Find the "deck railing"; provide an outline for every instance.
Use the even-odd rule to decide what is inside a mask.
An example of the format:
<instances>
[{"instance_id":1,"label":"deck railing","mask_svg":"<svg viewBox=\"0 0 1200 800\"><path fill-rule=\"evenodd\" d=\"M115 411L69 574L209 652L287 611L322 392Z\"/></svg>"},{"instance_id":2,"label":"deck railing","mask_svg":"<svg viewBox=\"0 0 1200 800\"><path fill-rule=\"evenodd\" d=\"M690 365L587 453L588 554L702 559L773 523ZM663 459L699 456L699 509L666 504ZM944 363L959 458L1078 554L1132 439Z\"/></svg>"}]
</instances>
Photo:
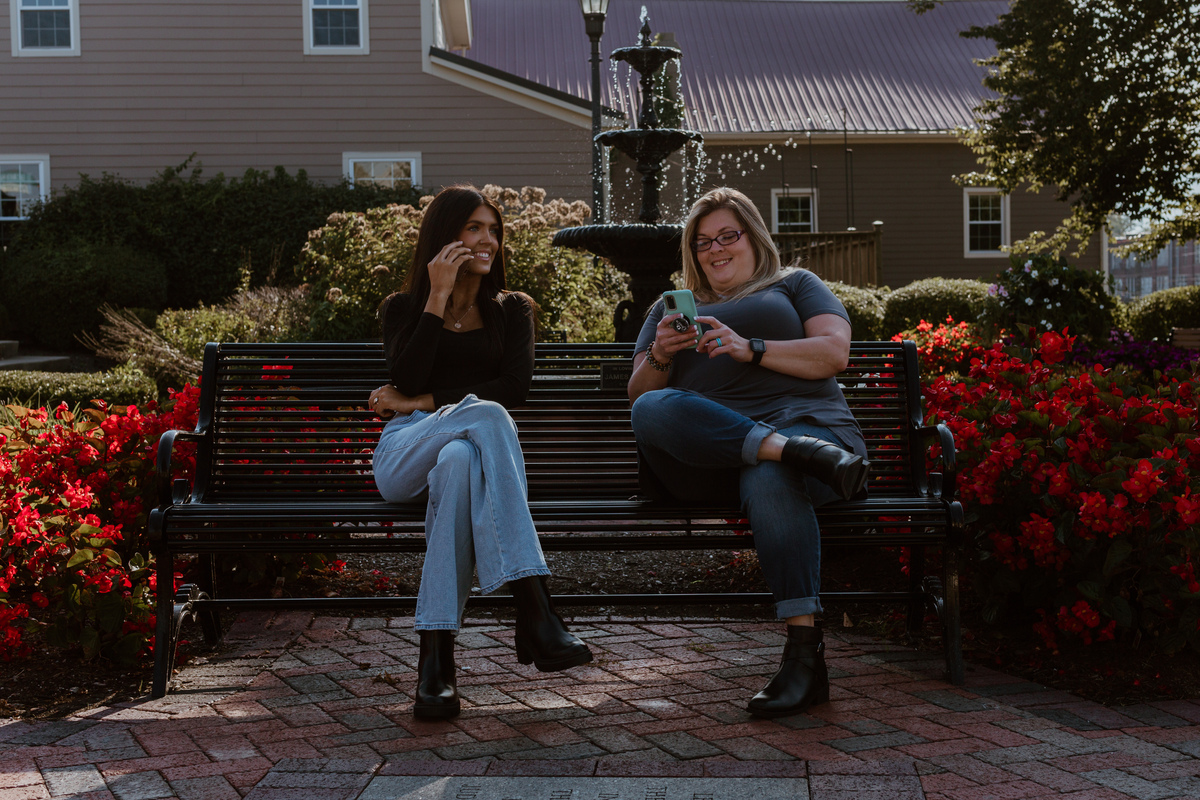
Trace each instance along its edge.
<instances>
[{"instance_id":1,"label":"deck railing","mask_svg":"<svg viewBox=\"0 0 1200 800\"><path fill-rule=\"evenodd\" d=\"M882 222L874 222L872 231L838 231L811 233L778 233L772 234L785 266L799 259L799 264L824 279L861 287L882 285Z\"/></svg>"}]
</instances>

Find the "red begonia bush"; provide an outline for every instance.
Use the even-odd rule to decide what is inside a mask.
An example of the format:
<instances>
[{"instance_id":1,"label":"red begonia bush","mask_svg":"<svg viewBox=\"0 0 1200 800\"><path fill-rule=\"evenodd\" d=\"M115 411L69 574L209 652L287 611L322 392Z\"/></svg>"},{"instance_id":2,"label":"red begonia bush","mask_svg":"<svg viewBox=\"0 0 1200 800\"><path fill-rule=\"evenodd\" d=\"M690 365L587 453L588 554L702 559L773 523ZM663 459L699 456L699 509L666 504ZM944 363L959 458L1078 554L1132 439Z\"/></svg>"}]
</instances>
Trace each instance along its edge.
<instances>
[{"instance_id":1,"label":"red begonia bush","mask_svg":"<svg viewBox=\"0 0 1200 800\"><path fill-rule=\"evenodd\" d=\"M991 340L965 320L956 323L952 316L947 316L946 321L935 326L923 318L914 329L904 331L893 336L892 341L912 340L916 344L920 360L921 374L927 378L948 373L964 373L969 369L971 361L990 346Z\"/></svg>"},{"instance_id":2,"label":"red begonia bush","mask_svg":"<svg viewBox=\"0 0 1200 800\"><path fill-rule=\"evenodd\" d=\"M1196 380L1187 372L1146 376L1137 370L1065 367L1075 339L1067 331L1036 334L1026 327L1027 348L995 346L972 361L968 377L936 377L925 386L930 421L947 423L957 440L960 495L967 513L974 590L981 594L986 618L994 619L1023 605L1037 619L1036 628L1052 649L1063 635L1087 642L1110 639L1125 631L1154 637L1165 651L1200 647L1200 530L1200 441L1197 437Z\"/></svg>"},{"instance_id":3,"label":"red begonia bush","mask_svg":"<svg viewBox=\"0 0 1200 800\"><path fill-rule=\"evenodd\" d=\"M27 654L30 629L43 628L46 642L57 647L80 646L86 659L101 656L122 662L132 662L153 650L155 572L144 534L148 510L155 501L155 449L160 434L171 428L193 429L196 423L198 390L190 385L173 394L166 404L109 408L102 402L75 415L63 403L52 411L9 406L16 422L0 431L0 658L7 660ZM187 476L195 465L190 452L182 451L177 460L180 478Z\"/></svg>"}]
</instances>

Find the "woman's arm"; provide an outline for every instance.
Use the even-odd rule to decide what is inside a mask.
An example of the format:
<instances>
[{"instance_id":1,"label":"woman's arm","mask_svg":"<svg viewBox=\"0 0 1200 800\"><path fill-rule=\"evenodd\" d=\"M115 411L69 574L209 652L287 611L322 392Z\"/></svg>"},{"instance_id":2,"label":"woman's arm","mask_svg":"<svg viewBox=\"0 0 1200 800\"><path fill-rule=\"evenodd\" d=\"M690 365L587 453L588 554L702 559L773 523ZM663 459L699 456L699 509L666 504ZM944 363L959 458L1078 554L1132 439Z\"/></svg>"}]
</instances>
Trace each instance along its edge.
<instances>
[{"instance_id":1,"label":"woman's arm","mask_svg":"<svg viewBox=\"0 0 1200 800\"><path fill-rule=\"evenodd\" d=\"M836 314L821 314L803 321L805 338L789 340L768 340L760 365L778 372L803 379L820 380L835 376L848 365L851 337L851 326L845 319ZM749 341L713 317L698 316L697 320L711 326L700 339L700 350L712 357L724 353L741 362L751 362L754 356Z\"/></svg>"},{"instance_id":2,"label":"woman's arm","mask_svg":"<svg viewBox=\"0 0 1200 800\"><path fill-rule=\"evenodd\" d=\"M427 393L411 397L401 393L390 383L373 391L369 397L368 404L369 408L385 420L390 419L396 415L406 416L416 410L427 411L432 411L437 408L432 394Z\"/></svg>"},{"instance_id":3,"label":"woman's arm","mask_svg":"<svg viewBox=\"0 0 1200 800\"><path fill-rule=\"evenodd\" d=\"M669 366L676 353L693 345L696 331L693 326L681 333L669 325L684 314L672 314L661 319L655 327L655 335L650 351L661 368L656 369L650 360L645 349L635 354L633 372L628 383L627 391L631 403L647 391L665 388L669 385Z\"/></svg>"}]
</instances>

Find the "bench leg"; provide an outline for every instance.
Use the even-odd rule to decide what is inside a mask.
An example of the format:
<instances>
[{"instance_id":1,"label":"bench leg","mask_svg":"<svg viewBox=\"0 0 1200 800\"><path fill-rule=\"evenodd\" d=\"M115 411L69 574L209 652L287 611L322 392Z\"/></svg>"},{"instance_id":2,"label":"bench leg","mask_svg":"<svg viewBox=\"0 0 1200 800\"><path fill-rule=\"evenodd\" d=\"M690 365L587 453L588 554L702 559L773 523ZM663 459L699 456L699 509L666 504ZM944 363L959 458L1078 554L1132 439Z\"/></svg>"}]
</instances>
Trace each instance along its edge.
<instances>
[{"instance_id":1,"label":"bench leg","mask_svg":"<svg viewBox=\"0 0 1200 800\"><path fill-rule=\"evenodd\" d=\"M943 550L944 572L944 585L942 623L948 681L957 687L965 683L965 671L962 650L961 616L959 590L959 574L958 569L959 547L949 543Z\"/></svg>"},{"instance_id":2,"label":"bench leg","mask_svg":"<svg viewBox=\"0 0 1200 800\"><path fill-rule=\"evenodd\" d=\"M175 633L172 629L173 615L173 570L169 553L159 550L156 554L156 619L155 662L153 674L151 696L156 699L165 696L175 648Z\"/></svg>"},{"instance_id":3,"label":"bench leg","mask_svg":"<svg viewBox=\"0 0 1200 800\"><path fill-rule=\"evenodd\" d=\"M208 607L198 611L195 615L201 625L206 645L214 648L220 640L221 635L220 612L216 607ZM217 571L216 558L211 554L202 554L199 560L198 586L205 597L216 597Z\"/></svg>"}]
</instances>

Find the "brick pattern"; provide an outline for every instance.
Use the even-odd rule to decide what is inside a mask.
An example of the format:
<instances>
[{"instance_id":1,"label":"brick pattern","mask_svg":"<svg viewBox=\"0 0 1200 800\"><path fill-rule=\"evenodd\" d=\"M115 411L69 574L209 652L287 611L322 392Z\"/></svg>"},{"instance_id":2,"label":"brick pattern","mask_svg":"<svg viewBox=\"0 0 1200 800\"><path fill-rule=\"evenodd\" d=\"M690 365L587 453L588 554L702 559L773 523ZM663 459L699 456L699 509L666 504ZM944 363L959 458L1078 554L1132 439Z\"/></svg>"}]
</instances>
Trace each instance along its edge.
<instances>
[{"instance_id":1,"label":"brick pattern","mask_svg":"<svg viewBox=\"0 0 1200 800\"><path fill-rule=\"evenodd\" d=\"M418 646L409 618L354 618L253 612L238 618L222 652L184 667L170 696L90 710L64 720L42 722L0 721L0 799L76 797L152 800L165 797L263 800L287 796L356 799L376 776L517 776L795 779L813 800L878 797L947 800L994 798L1179 798L1200 796L1200 702L1171 701L1111 709L981 668L971 669L965 688L944 683L937 658L840 631L826 634L833 701L804 715L777 720L754 720L743 705L776 668L782 641L777 623L617 617L575 618L572 626L594 648L595 662L563 673L544 674L516 662L511 625L475 624L464 629L457 648L463 714L451 721L418 721L411 714Z\"/></svg>"}]
</instances>

